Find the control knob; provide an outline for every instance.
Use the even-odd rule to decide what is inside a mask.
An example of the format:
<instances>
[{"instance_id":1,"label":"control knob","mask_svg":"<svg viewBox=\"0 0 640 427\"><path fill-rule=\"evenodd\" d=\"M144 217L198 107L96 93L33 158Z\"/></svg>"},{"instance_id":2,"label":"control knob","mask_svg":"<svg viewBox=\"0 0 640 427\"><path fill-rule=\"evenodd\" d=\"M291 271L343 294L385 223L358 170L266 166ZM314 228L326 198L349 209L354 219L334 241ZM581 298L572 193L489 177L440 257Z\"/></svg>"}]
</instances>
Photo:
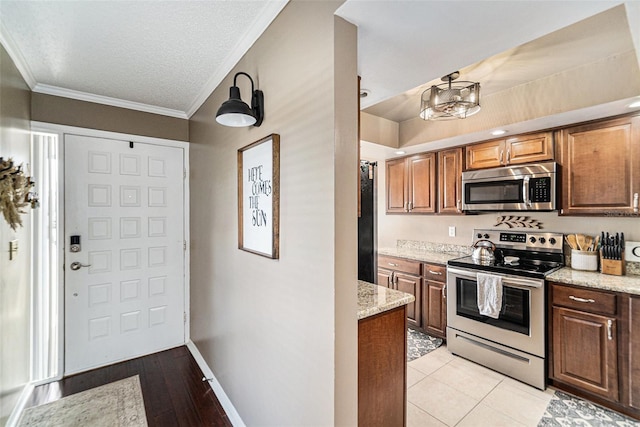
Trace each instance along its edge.
<instances>
[{"instance_id":1,"label":"control knob","mask_svg":"<svg viewBox=\"0 0 640 427\"><path fill-rule=\"evenodd\" d=\"M555 245L556 243L556 239L552 237L550 239L549 237L549 242L551 245Z\"/></svg>"},{"instance_id":2,"label":"control knob","mask_svg":"<svg viewBox=\"0 0 640 427\"><path fill-rule=\"evenodd\" d=\"M529 240L531 243L535 243L537 239L535 237L531 236L529 239Z\"/></svg>"},{"instance_id":3,"label":"control knob","mask_svg":"<svg viewBox=\"0 0 640 427\"><path fill-rule=\"evenodd\" d=\"M477 233L477 238L481 239L482 237L482 233Z\"/></svg>"},{"instance_id":4,"label":"control knob","mask_svg":"<svg viewBox=\"0 0 640 427\"><path fill-rule=\"evenodd\" d=\"M545 244L546 240L544 237L542 237L539 239L539 243L541 244Z\"/></svg>"},{"instance_id":5,"label":"control knob","mask_svg":"<svg viewBox=\"0 0 640 427\"><path fill-rule=\"evenodd\" d=\"M489 239L490 235L489 237L489 234L485 233L484 236L485 239Z\"/></svg>"}]
</instances>

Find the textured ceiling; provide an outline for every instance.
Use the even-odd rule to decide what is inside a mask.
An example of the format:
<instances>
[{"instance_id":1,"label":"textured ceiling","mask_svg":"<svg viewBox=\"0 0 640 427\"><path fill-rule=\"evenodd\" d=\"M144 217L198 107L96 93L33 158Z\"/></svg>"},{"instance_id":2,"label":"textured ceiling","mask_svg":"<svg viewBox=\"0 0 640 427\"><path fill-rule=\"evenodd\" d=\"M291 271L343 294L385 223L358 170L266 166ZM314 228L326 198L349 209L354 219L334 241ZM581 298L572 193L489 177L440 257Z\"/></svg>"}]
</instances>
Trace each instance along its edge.
<instances>
[{"instance_id":1,"label":"textured ceiling","mask_svg":"<svg viewBox=\"0 0 640 427\"><path fill-rule=\"evenodd\" d=\"M126 106L177 116L191 116L286 4L286 0L270 1L2 1L0 5L1 34L3 43L15 61L20 62L23 74L34 91L88 99L115 104L124 101Z\"/></svg>"}]
</instances>

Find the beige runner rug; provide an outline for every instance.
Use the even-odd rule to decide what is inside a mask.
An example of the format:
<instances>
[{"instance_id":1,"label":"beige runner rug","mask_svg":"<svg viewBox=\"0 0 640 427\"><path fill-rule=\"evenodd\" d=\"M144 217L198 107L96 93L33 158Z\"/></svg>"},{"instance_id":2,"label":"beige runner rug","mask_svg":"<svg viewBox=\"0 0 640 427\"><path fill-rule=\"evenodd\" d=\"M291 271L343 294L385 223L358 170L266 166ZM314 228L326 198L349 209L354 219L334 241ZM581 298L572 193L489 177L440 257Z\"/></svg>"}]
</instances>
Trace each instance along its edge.
<instances>
[{"instance_id":1,"label":"beige runner rug","mask_svg":"<svg viewBox=\"0 0 640 427\"><path fill-rule=\"evenodd\" d=\"M41 426L62 427L72 426L111 427L143 427L147 426L144 403L138 375L68 396L50 403L25 409L18 426L22 427Z\"/></svg>"}]
</instances>

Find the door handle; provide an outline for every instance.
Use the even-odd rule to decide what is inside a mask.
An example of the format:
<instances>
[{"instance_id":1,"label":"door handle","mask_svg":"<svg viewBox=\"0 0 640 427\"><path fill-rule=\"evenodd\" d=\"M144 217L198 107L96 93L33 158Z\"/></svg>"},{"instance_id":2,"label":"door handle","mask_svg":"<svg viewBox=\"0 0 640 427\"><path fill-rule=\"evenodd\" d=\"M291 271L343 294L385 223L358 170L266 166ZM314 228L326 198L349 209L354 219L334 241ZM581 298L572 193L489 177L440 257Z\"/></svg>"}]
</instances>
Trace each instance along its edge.
<instances>
[{"instance_id":1,"label":"door handle","mask_svg":"<svg viewBox=\"0 0 640 427\"><path fill-rule=\"evenodd\" d=\"M607 320L607 334L608 340L613 340L612 327L613 321L611 320Z\"/></svg>"},{"instance_id":2,"label":"door handle","mask_svg":"<svg viewBox=\"0 0 640 427\"><path fill-rule=\"evenodd\" d=\"M70 264L70 269L74 271L76 271L83 267L90 267L91 265L92 264L88 264L86 265L79 262L74 262Z\"/></svg>"}]
</instances>

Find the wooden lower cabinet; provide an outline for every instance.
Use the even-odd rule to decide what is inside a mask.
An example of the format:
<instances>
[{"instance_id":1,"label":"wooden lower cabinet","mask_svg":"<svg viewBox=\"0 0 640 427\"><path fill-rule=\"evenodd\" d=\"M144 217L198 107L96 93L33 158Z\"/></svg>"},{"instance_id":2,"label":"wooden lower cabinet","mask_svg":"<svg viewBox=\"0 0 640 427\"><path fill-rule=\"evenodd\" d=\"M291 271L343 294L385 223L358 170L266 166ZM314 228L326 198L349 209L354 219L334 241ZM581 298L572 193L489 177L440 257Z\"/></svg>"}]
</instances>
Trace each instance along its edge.
<instances>
[{"instance_id":1,"label":"wooden lower cabinet","mask_svg":"<svg viewBox=\"0 0 640 427\"><path fill-rule=\"evenodd\" d=\"M431 264L423 264L423 300L422 323L424 331L430 335L446 339L446 266Z\"/></svg>"},{"instance_id":2,"label":"wooden lower cabinet","mask_svg":"<svg viewBox=\"0 0 640 427\"><path fill-rule=\"evenodd\" d=\"M406 425L406 349L407 329L405 307L404 306L380 314L359 320L358 325L358 425L362 427L402 427Z\"/></svg>"},{"instance_id":3,"label":"wooden lower cabinet","mask_svg":"<svg viewBox=\"0 0 640 427\"><path fill-rule=\"evenodd\" d=\"M628 375L625 376L628 378L627 398L625 403L635 410L640 411L640 296L633 295L628 298L629 319L629 323L627 331L628 335L626 342L629 343L627 364L628 362Z\"/></svg>"},{"instance_id":4,"label":"wooden lower cabinet","mask_svg":"<svg viewBox=\"0 0 640 427\"><path fill-rule=\"evenodd\" d=\"M377 285L384 286L404 292L412 295L416 298L414 302L407 304L406 308L408 324L413 327L420 328L421 324L422 301L421 296L422 288L421 267L421 263L412 260L382 255L378 256Z\"/></svg>"},{"instance_id":5,"label":"wooden lower cabinet","mask_svg":"<svg viewBox=\"0 0 640 427\"><path fill-rule=\"evenodd\" d=\"M617 349L616 318L553 306L553 347L554 351L553 366L553 378L614 401L619 399L618 378Z\"/></svg>"},{"instance_id":6,"label":"wooden lower cabinet","mask_svg":"<svg viewBox=\"0 0 640 427\"><path fill-rule=\"evenodd\" d=\"M394 273L394 289L413 295L415 297L415 301L406 305L407 320L409 324L415 327L421 327L421 295L422 281L421 277L403 273Z\"/></svg>"},{"instance_id":7,"label":"wooden lower cabinet","mask_svg":"<svg viewBox=\"0 0 640 427\"><path fill-rule=\"evenodd\" d=\"M632 295L620 292L612 292L555 283L549 285L549 300L551 313L549 317L549 374L550 384L640 420L640 295Z\"/></svg>"},{"instance_id":8,"label":"wooden lower cabinet","mask_svg":"<svg viewBox=\"0 0 640 427\"><path fill-rule=\"evenodd\" d=\"M426 280L424 285L423 310L423 329L430 335L442 338L446 338L446 295L445 297L446 288L444 283L431 281Z\"/></svg>"}]
</instances>

